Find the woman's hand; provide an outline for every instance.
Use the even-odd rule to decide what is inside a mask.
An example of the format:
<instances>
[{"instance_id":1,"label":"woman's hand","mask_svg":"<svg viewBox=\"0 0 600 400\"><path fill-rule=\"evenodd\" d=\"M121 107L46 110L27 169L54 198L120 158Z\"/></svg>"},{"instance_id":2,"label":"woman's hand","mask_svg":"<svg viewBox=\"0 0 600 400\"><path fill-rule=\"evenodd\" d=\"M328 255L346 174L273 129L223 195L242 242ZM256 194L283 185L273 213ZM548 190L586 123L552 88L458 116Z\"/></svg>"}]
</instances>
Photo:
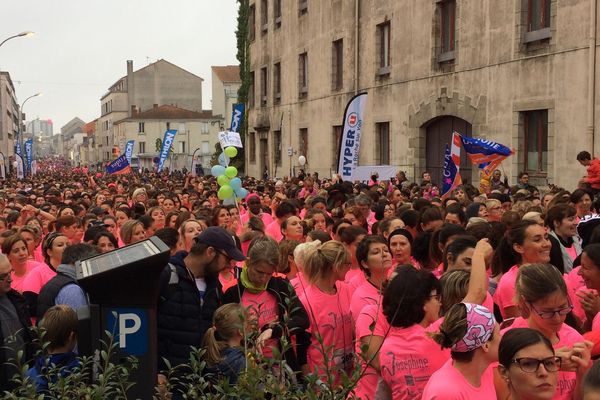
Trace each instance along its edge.
<instances>
[{"instance_id":1,"label":"woman's hand","mask_svg":"<svg viewBox=\"0 0 600 400\"><path fill-rule=\"evenodd\" d=\"M267 340L272 338L273 330L274 329L268 328L261 333L256 340L256 346L259 351L262 351L262 349Z\"/></svg>"},{"instance_id":2,"label":"woman's hand","mask_svg":"<svg viewBox=\"0 0 600 400\"><path fill-rule=\"evenodd\" d=\"M600 295L594 290L585 290L585 289L577 292L576 294L580 300L580 302L587 315L588 319L593 319L600 310Z\"/></svg>"}]
</instances>

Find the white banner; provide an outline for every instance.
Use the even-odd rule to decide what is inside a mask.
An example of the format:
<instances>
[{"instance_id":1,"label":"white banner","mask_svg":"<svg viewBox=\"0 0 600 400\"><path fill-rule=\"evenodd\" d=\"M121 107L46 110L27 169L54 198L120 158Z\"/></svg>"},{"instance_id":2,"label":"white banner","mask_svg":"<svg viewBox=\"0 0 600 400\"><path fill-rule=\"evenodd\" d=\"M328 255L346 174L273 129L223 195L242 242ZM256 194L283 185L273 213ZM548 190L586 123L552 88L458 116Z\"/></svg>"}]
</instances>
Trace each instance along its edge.
<instances>
[{"instance_id":1,"label":"white banner","mask_svg":"<svg viewBox=\"0 0 600 400\"><path fill-rule=\"evenodd\" d=\"M0 179L5 179L6 177L6 167L4 154L0 152Z\"/></svg>"},{"instance_id":2,"label":"white banner","mask_svg":"<svg viewBox=\"0 0 600 400\"><path fill-rule=\"evenodd\" d=\"M225 131L218 133L218 139L223 150L227 147L233 146L239 148L243 148L243 147L240 135L238 132Z\"/></svg>"},{"instance_id":3,"label":"white banner","mask_svg":"<svg viewBox=\"0 0 600 400\"><path fill-rule=\"evenodd\" d=\"M37 172L37 160L33 160L32 163L31 171L32 175L35 175Z\"/></svg>"},{"instance_id":4,"label":"white banner","mask_svg":"<svg viewBox=\"0 0 600 400\"><path fill-rule=\"evenodd\" d=\"M362 124L363 124L363 115L367 97L367 93L361 93L352 98L346 107L343 123L344 126L340 146L338 166L338 172L343 180L351 180L353 176L354 171L358 165Z\"/></svg>"},{"instance_id":5,"label":"white banner","mask_svg":"<svg viewBox=\"0 0 600 400\"><path fill-rule=\"evenodd\" d=\"M357 166L354 171L350 181L355 181L368 182L371 178L372 175L378 175L378 180L382 181L389 180L397 174L398 167L393 166L385 165L383 166Z\"/></svg>"},{"instance_id":6,"label":"white banner","mask_svg":"<svg viewBox=\"0 0 600 400\"><path fill-rule=\"evenodd\" d=\"M24 179L24 162L22 156L18 154L15 154L15 160L17 175L17 179Z\"/></svg>"}]
</instances>

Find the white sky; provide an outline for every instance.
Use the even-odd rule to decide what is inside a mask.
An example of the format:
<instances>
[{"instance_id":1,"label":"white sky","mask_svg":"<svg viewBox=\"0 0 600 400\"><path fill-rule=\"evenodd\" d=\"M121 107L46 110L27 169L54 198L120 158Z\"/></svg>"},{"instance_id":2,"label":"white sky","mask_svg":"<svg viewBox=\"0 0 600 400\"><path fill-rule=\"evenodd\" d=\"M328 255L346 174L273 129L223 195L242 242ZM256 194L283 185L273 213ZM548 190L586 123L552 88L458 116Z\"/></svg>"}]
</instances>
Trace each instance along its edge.
<instances>
[{"instance_id":1,"label":"white sky","mask_svg":"<svg viewBox=\"0 0 600 400\"><path fill-rule=\"evenodd\" d=\"M35 35L28 38L14 38L0 47L0 70L9 72L14 83L19 104L30 95L43 91L43 96L29 100L23 108L28 120L37 118L54 120L54 133L59 133L61 127L76 116L87 122L100 116L100 98L114 82L126 74L126 60L133 60L135 70L162 58L179 66L203 78L203 109L211 109L211 65L237 65L235 35L238 1L231 0L0 0L0 12L2 19L0 26L0 40L24 31L34 31Z\"/></svg>"}]
</instances>

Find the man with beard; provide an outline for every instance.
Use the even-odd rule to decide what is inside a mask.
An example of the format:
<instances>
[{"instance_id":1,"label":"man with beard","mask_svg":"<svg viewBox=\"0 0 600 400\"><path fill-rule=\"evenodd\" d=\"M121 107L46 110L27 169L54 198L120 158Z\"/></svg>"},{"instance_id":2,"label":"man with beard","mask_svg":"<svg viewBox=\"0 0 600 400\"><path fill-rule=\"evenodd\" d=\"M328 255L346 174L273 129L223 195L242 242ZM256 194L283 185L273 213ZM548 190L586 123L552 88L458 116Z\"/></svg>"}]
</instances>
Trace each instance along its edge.
<instances>
[{"instance_id":1,"label":"man with beard","mask_svg":"<svg viewBox=\"0 0 600 400\"><path fill-rule=\"evenodd\" d=\"M237 247L234 237L221 227L209 227L196 237L189 253L184 251L176 253L170 260L160 277L160 295L158 301L157 321L158 329L158 372L163 373L168 369L163 359L169 360L171 367L189 363L189 357L193 347L200 348L205 333L212 324L213 314L221 304L222 288L218 278L219 272L230 266L231 260L242 261L246 258ZM184 376L186 372L180 369L178 375Z\"/></svg>"}]
</instances>

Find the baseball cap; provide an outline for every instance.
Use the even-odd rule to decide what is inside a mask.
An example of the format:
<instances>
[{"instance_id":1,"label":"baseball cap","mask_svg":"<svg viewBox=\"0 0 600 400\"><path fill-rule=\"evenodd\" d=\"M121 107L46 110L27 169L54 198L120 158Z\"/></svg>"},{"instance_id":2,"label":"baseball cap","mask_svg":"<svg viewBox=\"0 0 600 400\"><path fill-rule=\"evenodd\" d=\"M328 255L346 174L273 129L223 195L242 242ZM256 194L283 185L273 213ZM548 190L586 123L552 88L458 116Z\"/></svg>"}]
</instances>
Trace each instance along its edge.
<instances>
[{"instance_id":1,"label":"baseball cap","mask_svg":"<svg viewBox=\"0 0 600 400\"><path fill-rule=\"evenodd\" d=\"M247 258L243 254L237 247L235 238L223 228L219 227L209 227L194 238L195 242L206 244L217 249L225 252L232 259L238 261L243 261Z\"/></svg>"}]
</instances>

